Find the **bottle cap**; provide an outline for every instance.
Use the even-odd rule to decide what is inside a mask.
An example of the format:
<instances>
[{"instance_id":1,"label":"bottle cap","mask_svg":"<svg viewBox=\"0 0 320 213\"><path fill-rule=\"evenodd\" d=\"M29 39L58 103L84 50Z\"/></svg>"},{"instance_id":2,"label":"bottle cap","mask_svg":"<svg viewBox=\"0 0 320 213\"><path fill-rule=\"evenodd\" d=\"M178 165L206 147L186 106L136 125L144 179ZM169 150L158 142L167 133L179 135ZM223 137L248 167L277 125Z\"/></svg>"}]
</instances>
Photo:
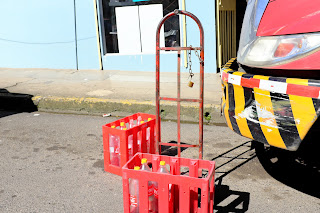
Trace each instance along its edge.
<instances>
[{"instance_id":1,"label":"bottle cap","mask_svg":"<svg viewBox=\"0 0 320 213\"><path fill-rule=\"evenodd\" d=\"M140 124L144 123L144 121L141 121Z\"/></svg>"},{"instance_id":2,"label":"bottle cap","mask_svg":"<svg viewBox=\"0 0 320 213\"><path fill-rule=\"evenodd\" d=\"M148 118L148 121L152 120L152 118Z\"/></svg>"},{"instance_id":3,"label":"bottle cap","mask_svg":"<svg viewBox=\"0 0 320 213\"><path fill-rule=\"evenodd\" d=\"M135 166L134 169L135 170L140 170L140 167L139 166Z\"/></svg>"},{"instance_id":4,"label":"bottle cap","mask_svg":"<svg viewBox=\"0 0 320 213\"><path fill-rule=\"evenodd\" d=\"M122 130L127 130L127 128L123 128Z\"/></svg>"},{"instance_id":5,"label":"bottle cap","mask_svg":"<svg viewBox=\"0 0 320 213\"><path fill-rule=\"evenodd\" d=\"M115 125L114 125L112 126L111 127L111 128L115 128Z\"/></svg>"},{"instance_id":6,"label":"bottle cap","mask_svg":"<svg viewBox=\"0 0 320 213\"><path fill-rule=\"evenodd\" d=\"M125 126L125 122L120 122L120 126Z\"/></svg>"},{"instance_id":7,"label":"bottle cap","mask_svg":"<svg viewBox=\"0 0 320 213\"><path fill-rule=\"evenodd\" d=\"M147 163L147 159L146 158L142 158L141 160L141 164Z\"/></svg>"},{"instance_id":8,"label":"bottle cap","mask_svg":"<svg viewBox=\"0 0 320 213\"><path fill-rule=\"evenodd\" d=\"M160 165L162 166L166 165L165 161L160 161Z\"/></svg>"}]
</instances>

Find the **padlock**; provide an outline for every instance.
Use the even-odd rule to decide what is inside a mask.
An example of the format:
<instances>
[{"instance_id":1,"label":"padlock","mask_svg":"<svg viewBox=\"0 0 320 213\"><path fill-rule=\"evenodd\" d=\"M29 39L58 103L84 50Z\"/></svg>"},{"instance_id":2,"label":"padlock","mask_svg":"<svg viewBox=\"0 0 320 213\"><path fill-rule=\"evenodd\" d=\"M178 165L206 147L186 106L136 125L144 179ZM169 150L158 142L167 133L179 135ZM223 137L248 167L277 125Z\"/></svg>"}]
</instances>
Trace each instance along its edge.
<instances>
[{"instance_id":1,"label":"padlock","mask_svg":"<svg viewBox=\"0 0 320 213\"><path fill-rule=\"evenodd\" d=\"M192 88L194 84L195 83L190 80L188 84L188 86Z\"/></svg>"}]
</instances>

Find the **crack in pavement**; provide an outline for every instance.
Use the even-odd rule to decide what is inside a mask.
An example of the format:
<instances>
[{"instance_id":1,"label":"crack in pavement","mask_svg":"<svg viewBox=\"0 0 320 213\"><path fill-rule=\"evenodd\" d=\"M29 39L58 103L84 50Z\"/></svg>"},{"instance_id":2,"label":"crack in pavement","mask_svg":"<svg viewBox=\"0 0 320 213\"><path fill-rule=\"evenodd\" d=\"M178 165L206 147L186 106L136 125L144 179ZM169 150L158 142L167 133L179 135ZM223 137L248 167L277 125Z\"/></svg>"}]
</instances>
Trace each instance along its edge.
<instances>
[{"instance_id":1,"label":"crack in pavement","mask_svg":"<svg viewBox=\"0 0 320 213\"><path fill-rule=\"evenodd\" d=\"M13 85L12 85L2 88L5 89L11 88L17 86L22 83L26 83L30 81L34 80L37 78L32 78L32 79L24 81L18 82Z\"/></svg>"}]
</instances>

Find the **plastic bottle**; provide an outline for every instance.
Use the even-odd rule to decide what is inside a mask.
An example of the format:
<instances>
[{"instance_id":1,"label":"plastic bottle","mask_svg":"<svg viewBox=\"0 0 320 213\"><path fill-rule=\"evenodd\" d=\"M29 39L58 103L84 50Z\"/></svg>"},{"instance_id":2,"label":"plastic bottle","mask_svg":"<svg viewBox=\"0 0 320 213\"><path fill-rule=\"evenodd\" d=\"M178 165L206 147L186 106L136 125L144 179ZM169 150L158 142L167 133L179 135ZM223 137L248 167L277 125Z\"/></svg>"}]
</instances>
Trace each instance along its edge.
<instances>
[{"instance_id":1,"label":"plastic bottle","mask_svg":"<svg viewBox=\"0 0 320 213\"><path fill-rule=\"evenodd\" d=\"M138 132L137 143L138 148L138 152L142 152L142 145L141 147L142 139L142 130ZM145 123L144 122L143 120L137 123L140 123L137 125L141 124Z\"/></svg>"},{"instance_id":2,"label":"plastic bottle","mask_svg":"<svg viewBox=\"0 0 320 213\"><path fill-rule=\"evenodd\" d=\"M133 128L135 125L134 124L134 120L132 119L130 119L129 124L129 128Z\"/></svg>"},{"instance_id":3,"label":"plastic bottle","mask_svg":"<svg viewBox=\"0 0 320 213\"><path fill-rule=\"evenodd\" d=\"M139 213L139 181L136 179L130 179L129 185L129 189L130 207L130 213ZM140 167L135 165L134 170L140 170Z\"/></svg>"},{"instance_id":4,"label":"plastic bottle","mask_svg":"<svg viewBox=\"0 0 320 213\"><path fill-rule=\"evenodd\" d=\"M119 154L120 140L119 136L110 134L109 137L109 143L110 161L111 165L118 166L120 166L120 156ZM115 128L115 126L111 126L111 128Z\"/></svg>"},{"instance_id":5,"label":"plastic bottle","mask_svg":"<svg viewBox=\"0 0 320 213\"><path fill-rule=\"evenodd\" d=\"M129 160L133 157L133 135L129 135L128 140L128 146ZM135 127L133 119L130 119L129 123L129 127L130 129L134 127Z\"/></svg>"},{"instance_id":6,"label":"plastic bottle","mask_svg":"<svg viewBox=\"0 0 320 213\"><path fill-rule=\"evenodd\" d=\"M154 140L153 143L150 139L150 133L151 129L152 128L148 127L146 133L147 148L147 152L150 153L151 153L150 150L150 146L154 146ZM148 118L148 121L152 120L152 118Z\"/></svg>"},{"instance_id":7,"label":"plastic bottle","mask_svg":"<svg viewBox=\"0 0 320 213\"><path fill-rule=\"evenodd\" d=\"M151 181L148 181L148 198L149 202L148 209L149 207L149 212L153 212L152 213L155 211L155 205L154 200L155 202L154 193L153 184L155 184ZM142 158L144 159L141 159L141 170L146 170L144 171L152 172L151 168L149 167L147 163L147 159L146 158Z\"/></svg>"},{"instance_id":8,"label":"plastic bottle","mask_svg":"<svg viewBox=\"0 0 320 213\"><path fill-rule=\"evenodd\" d=\"M140 116L138 116L137 121L137 125L140 125L142 120L142 117Z\"/></svg>"},{"instance_id":9,"label":"plastic bottle","mask_svg":"<svg viewBox=\"0 0 320 213\"><path fill-rule=\"evenodd\" d=\"M125 122L120 122L120 130L126 130L126 127ZM120 145L116 151L118 154L120 159ZM120 141L119 142L120 144Z\"/></svg>"},{"instance_id":10,"label":"plastic bottle","mask_svg":"<svg viewBox=\"0 0 320 213\"><path fill-rule=\"evenodd\" d=\"M128 138L128 146L129 148L129 143L130 143L129 139L130 135ZM130 151L128 149L129 153L129 160L130 160L132 156L130 158ZM127 128L123 128L122 130L127 130ZM120 150L119 149L119 151L120 151Z\"/></svg>"},{"instance_id":11,"label":"plastic bottle","mask_svg":"<svg viewBox=\"0 0 320 213\"><path fill-rule=\"evenodd\" d=\"M156 182L154 182L154 198L155 196L154 204L155 208L154 212L158 213L158 183ZM166 167L165 165L166 165L165 161L160 161L160 167L158 171L156 172L163 173L169 173L169 172ZM170 204L171 196L171 184L169 184L169 201L168 201Z\"/></svg>"},{"instance_id":12,"label":"plastic bottle","mask_svg":"<svg viewBox=\"0 0 320 213\"><path fill-rule=\"evenodd\" d=\"M125 126L125 122L120 122L120 129L123 130L123 128L127 128Z\"/></svg>"}]
</instances>

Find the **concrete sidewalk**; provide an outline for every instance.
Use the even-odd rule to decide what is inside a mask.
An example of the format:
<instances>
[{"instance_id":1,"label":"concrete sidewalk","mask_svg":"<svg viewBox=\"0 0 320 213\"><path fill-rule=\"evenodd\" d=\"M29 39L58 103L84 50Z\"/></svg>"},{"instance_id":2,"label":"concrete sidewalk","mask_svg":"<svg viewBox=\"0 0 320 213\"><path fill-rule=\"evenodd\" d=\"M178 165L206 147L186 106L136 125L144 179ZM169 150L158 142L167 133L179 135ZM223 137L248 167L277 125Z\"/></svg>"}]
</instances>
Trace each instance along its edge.
<instances>
[{"instance_id":1,"label":"concrete sidewalk","mask_svg":"<svg viewBox=\"0 0 320 213\"><path fill-rule=\"evenodd\" d=\"M95 114L110 114L113 116L124 116L138 112L155 113L155 72L144 72L97 70L79 70L31 69L18 69L0 68L0 87L1 91L0 95L13 96L20 94L28 94L33 96L32 101L37 106L39 111L48 111L68 113ZM204 101L205 99L204 111L215 116L220 114L220 106L222 94L219 74L205 74ZM177 91L177 73L162 73L160 77L160 96L172 97L176 97ZM181 94L182 98L199 98L199 74L196 73L192 80L196 83L193 88L188 88L188 72L182 70L181 83ZM181 119L185 121L197 121L198 117L198 104L190 103L182 103L181 115ZM162 118L167 119L174 119L176 116L176 104L173 102L161 101Z\"/></svg>"}]
</instances>

